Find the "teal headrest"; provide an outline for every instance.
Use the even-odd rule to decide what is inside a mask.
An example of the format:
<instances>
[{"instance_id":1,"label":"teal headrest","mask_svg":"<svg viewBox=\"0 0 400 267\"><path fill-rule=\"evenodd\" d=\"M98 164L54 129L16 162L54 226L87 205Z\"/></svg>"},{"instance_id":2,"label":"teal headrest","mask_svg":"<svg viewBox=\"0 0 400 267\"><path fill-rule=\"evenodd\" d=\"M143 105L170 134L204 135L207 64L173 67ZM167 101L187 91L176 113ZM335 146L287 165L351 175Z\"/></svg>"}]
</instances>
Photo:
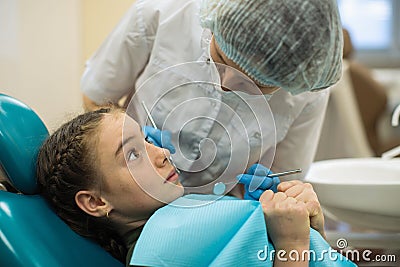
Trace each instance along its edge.
<instances>
[{"instance_id":1,"label":"teal headrest","mask_svg":"<svg viewBox=\"0 0 400 267\"><path fill-rule=\"evenodd\" d=\"M88 266L111 267L123 267L124 265L113 257L97 244L87 239L80 236L74 232L54 213L46 201L39 195L24 195L1 191L0 193L0 266L6 266L21 267L30 266L34 267L43 266Z\"/></svg>"},{"instance_id":2,"label":"teal headrest","mask_svg":"<svg viewBox=\"0 0 400 267\"><path fill-rule=\"evenodd\" d=\"M38 150L43 142L49 135L47 128L35 112L25 104L18 100L0 93L0 162L10 181L16 189L26 194L32 194L37 193L37 187L35 171L36 167L36 161Z\"/></svg>"}]
</instances>

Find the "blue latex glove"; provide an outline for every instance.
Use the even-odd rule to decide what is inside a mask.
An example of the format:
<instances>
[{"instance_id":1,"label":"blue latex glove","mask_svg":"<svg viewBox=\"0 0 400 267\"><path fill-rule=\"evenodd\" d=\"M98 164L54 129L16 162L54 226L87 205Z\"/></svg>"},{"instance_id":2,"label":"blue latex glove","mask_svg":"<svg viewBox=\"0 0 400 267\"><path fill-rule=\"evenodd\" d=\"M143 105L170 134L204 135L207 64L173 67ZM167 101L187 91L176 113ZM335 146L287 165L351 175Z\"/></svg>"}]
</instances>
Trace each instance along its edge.
<instances>
[{"instance_id":1,"label":"blue latex glove","mask_svg":"<svg viewBox=\"0 0 400 267\"><path fill-rule=\"evenodd\" d=\"M264 166L260 164L253 164L249 169L247 173L238 175L237 178L240 183L244 184L245 192L244 199L251 200L256 200L258 201L262 193L266 190L271 190L276 193L277 191L277 187L280 182L279 177L267 177L268 174L272 174L273 172Z\"/></svg>"},{"instance_id":2,"label":"blue latex glove","mask_svg":"<svg viewBox=\"0 0 400 267\"><path fill-rule=\"evenodd\" d=\"M143 132L146 138L150 141L156 146L168 149L173 155L176 151L175 148L171 142L171 133L168 131L162 131L158 129L156 129L150 126L143 126Z\"/></svg>"}]
</instances>

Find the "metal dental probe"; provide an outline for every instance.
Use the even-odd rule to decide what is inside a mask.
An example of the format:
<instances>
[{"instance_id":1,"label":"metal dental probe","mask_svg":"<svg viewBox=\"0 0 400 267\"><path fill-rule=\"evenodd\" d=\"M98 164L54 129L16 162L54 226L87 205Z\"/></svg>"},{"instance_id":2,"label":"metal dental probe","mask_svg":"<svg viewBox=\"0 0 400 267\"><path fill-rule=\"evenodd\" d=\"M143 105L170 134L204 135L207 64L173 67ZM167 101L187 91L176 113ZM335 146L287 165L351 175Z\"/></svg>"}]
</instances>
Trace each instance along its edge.
<instances>
[{"instance_id":1,"label":"metal dental probe","mask_svg":"<svg viewBox=\"0 0 400 267\"><path fill-rule=\"evenodd\" d=\"M142 105L151 123L153 128L158 129L158 127L157 127L153 118L150 112L144 102L145 101L142 101ZM170 155L169 158L167 158L171 165L175 168L177 173L179 174L181 173L179 169L177 167L172 160L171 156Z\"/></svg>"},{"instance_id":2,"label":"metal dental probe","mask_svg":"<svg viewBox=\"0 0 400 267\"><path fill-rule=\"evenodd\" d=\"M299 169L291 170L286 171L278 173L272 173L270 174L266 173L266 177L272 178L273 177L277 177L289 175L296 173L298 173L302 171L300 168ZM253 192L259 188L259 187L263 182L263 180L257 179L256 180L252 180L249 186L249 192Z\"/></svg>"},{"instance_id":3,"label":"metal dental probe","mask_svg":"<svg viewBox=\"0 0 400 267\"><path fill-rule=\"evenodd\" d=\"M296 169L294 170L290 170L278 173L276 173L268 174L267 177L274 177L283 176L290 175L296 173L301 173L302 171L302 169Z\"/></svg>"}]
</instances>

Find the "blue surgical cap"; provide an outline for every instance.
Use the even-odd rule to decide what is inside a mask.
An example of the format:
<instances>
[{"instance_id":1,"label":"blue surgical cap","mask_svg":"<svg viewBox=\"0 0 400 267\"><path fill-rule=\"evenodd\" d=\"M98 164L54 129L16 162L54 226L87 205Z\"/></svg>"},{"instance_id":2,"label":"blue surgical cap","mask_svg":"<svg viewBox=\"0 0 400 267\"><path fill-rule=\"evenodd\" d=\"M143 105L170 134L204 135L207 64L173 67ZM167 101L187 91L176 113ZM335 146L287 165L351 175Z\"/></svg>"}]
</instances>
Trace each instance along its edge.
<instances>
[{"instance_id":1,"label":"blue surgical cap","mask_svg":"<svg viewBox=\"0 0 400 267\"><path fill-rule=\"evenodd\" d=\"M241 68L248 75L259 84L280 87L294 95L307 91L326 88L336 83L341 78L343 40L341 23L336 1L332 0L203 0L200 14L202 26L212 31L216 42L224 54Z\"/></svg>"}]
</instances>

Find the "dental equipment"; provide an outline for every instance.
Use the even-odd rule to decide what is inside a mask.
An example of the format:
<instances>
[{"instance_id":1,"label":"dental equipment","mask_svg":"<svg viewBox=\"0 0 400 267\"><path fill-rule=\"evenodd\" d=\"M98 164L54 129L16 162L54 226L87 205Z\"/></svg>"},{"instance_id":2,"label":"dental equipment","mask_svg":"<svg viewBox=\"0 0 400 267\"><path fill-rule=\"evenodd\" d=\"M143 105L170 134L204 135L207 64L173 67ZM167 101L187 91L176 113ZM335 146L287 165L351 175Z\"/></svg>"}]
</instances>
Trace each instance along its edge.
<instances>
[{"instance_id":1,"label":"dental equipment","mask_svg":"<svg viewBox=\"0 0 400 267\"><path fill-rule=\"evenodd\" d=\"M279 177L303 172L301 171L303 170L299 168L299 169L290 170L278 173L275 173L267 174L266 177L271 177L269 178L275 177ZM217 195L221 195L225 192L226 188L226 186L224 183L220 182L219 182L215 184L214 187L213 193ZM255 184L257 185L251 184L250 185L249 191L252 192L254 191L261 185L262 181L258 181L260 182Z\"/></svg>"},{"instance_id":2,"label":"dental equipment","mask_svg":"<svg viewBox=\"0 0 400 267\"><path fill-rule=\"evenodd\" d=\"M289 175L296 173L301 173L302 171L302 169L294 169L296 170L291 170L278 173L276 173L268 174L267 177L277 177Z\"/></svg>"},{"instance_id":3,"label":"dental equipment","mask_svg":"<svg viewBox=\"0 0 400 267\"><path fill-rule=\"evenodd\" d=\"M151 123L153 128L158 129L158 127L157 127L153 118L150 112L144 102L145 101L142 101L142 105ZM175 169L178 174L180 174L181 173L179 169L177 167L172 160L172 157L170 156L167 158L170 163Z\"/></svg>"}]
</instances>

